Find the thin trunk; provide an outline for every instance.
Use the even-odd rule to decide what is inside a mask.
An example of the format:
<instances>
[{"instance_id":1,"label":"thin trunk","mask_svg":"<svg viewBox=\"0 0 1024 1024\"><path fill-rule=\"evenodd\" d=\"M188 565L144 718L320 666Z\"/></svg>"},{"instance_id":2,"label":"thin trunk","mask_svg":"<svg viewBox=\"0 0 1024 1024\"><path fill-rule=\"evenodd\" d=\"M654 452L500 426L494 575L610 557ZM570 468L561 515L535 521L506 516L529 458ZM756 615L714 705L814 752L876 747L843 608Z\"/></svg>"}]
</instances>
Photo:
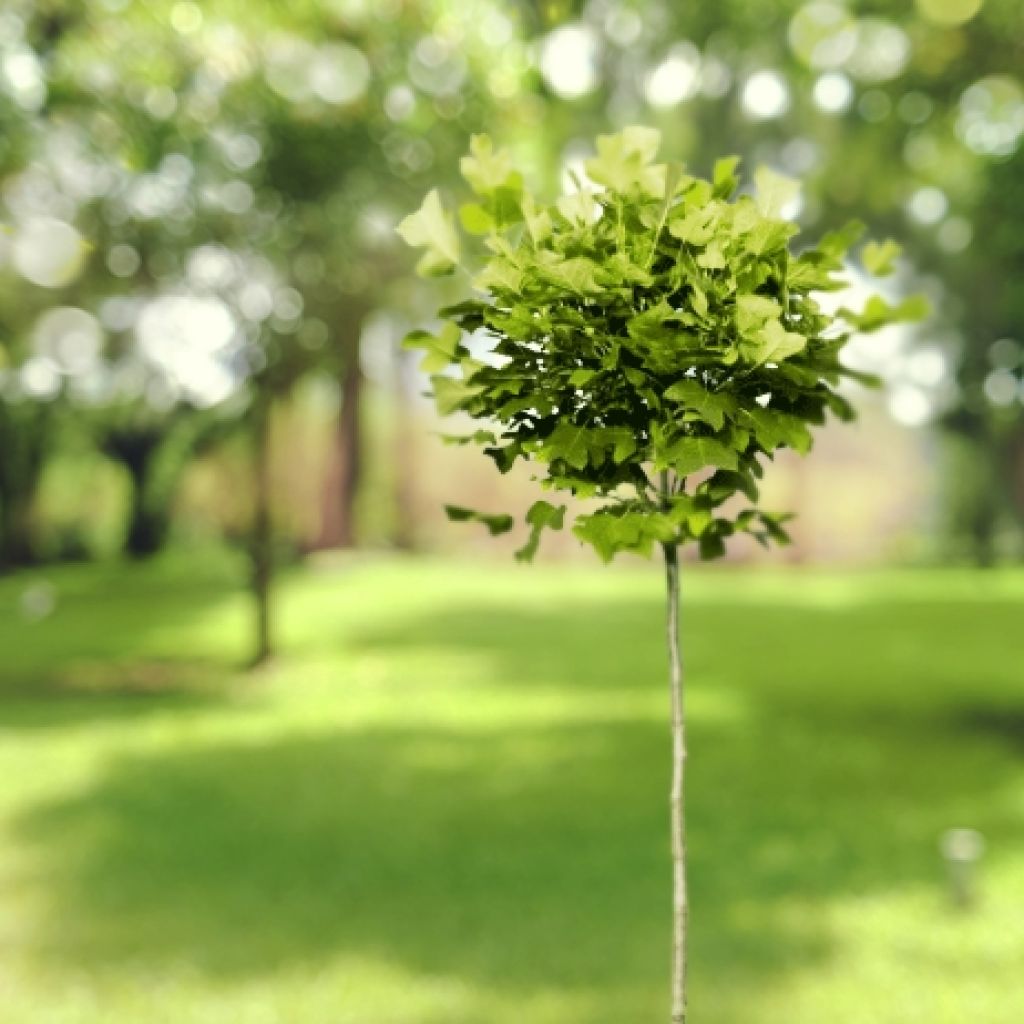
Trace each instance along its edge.
<instances>
[{"instance_id":1,"label":"thin trunk","mask_svg":"<svg viewBox=\"0 0 1024 1024\"><path fill-rule=\"evenodd\" d=\"M672 777L670 795L671 838L673 886L672 991L671 1024L685 1024L687 1007L686 992L687 952L686 948L688 908L685 865L686 859L685 800L684 790L686 757L683 670L679 638L679 573L678 550L676 544L663 545L666 568L667 592L667 640L669 653L672 727Z\"/></svg>"},{"instance_id":2,"label":"thin trunk","mask_svg":"<svg viewBox=\"0 0 1024 1024\"><path fill-rule=\"evenodd\" d=\"M253 462L255 503L251 545L251 581L255 612L255 645L252 663L254 667L265 663L273 653L271 626L270 594L273 569L270 462L270 401L262 396L257 398L253 413Z\"/></svg>"}]
</instances>

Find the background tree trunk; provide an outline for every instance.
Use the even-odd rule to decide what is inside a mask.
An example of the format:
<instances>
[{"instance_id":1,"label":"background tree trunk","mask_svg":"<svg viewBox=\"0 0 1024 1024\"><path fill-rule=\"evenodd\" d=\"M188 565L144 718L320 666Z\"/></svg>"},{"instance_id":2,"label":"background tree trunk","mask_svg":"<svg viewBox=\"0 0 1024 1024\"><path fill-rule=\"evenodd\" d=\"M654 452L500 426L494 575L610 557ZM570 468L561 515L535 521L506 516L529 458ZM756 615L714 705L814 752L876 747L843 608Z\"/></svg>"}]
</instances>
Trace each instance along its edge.
<instances>
[{"instance_id":1,"label":"background tree trunk","mask_svg":"<svg viewBox=\"0 0 1024 1024\"><path fill-rule=\"evenodd\" d=\"M394 441L393 459L395 469L394 492L394 524L392 536L394 546L399 550L412 551L417 547L415 505L417 464L415 451L416 437L415 424L411 406L413 398L408 376L409 362L400 342L396 340L393 365Z\"/></svg>"},{"instance_id":2,"label":"background tree trunk","mask_svg":"<svg viewBox=\"0 0 1024 1024\"><path fill-rule=\"evenodd\" d=\"M167 507L158 507L150 488L151 468L155 447L147 450L142 459L125 462L131 484L129 522L124 545L125 554L134 559L147 558L158 552L163 546L168 530L170 513Z\"/></svg>"},{"instance_id":3,"label":"background tree trunk","mask_svg":"<svg viewBox=\"0 0 1024 1024\"><path fill-rule=\"evenodd\" d=\"M0 400L0 568L14 568L32 564L36 561L33 509L52 439L53 417L48 406L40 403L24 403L9 405Z\"/></svg>"},{"instance_id":4,"label":"background tree trunk","mask_svg":"<svg viewBox=\"0 0 1024 1024\"><path fill-rule=\"evenodd\" d=\"M13 568L31 565L35 560L35 548L33 532L33 518L32 511L36 488L34 484L29 491L20 491L5 494L0 509L0 568Z\"/></svg>"},{"instance_id":5,"label":"background tree trunk","mask_svg":"<svg viewBox=\"0 0 1024 1024\"><path fill-rule=\"evenodd\" d=\"M251 565L251 585L255 616L255 640L252 667L264 664L273 654L273 644L271 614L271 589L273 569L273 547L271 501L271 403L268 397L257 395L252 412L252 465L254 477L254 511L250 549Z\"/></svg>"},{"instance_id":6,"label":"background tree trunk","mask_svg":"<svg viewBox=\"0 0 1024 1024\"><path fill-rule=\"evenodd\" d=\"M338 495L340 515L338 523L337 546L345 549L355 547L357 542L356 519L356 504L362 473L362 449L361 412L364 378L359 362L358 347L356 345L346 362L341 379L341 407L339 411L337 439L337 450L339 461Z\"/></svg>"},{"instance_id":7,"label":"background tree trunk","mask_svg":"<svg viewBox=\"0 0 1024 1024\"><path fill-rule=\"evenodd\" d=\"M672 777L670 795L671 842L673 873L673 912L671 1024L684 1024L687 1013L686 977L687 969L687 929L688 907L686 876L685 791L685 718L682 662L679 639L679 570L677 545L667 543L663 548L665 557L667 589L667 637L670 671L672 753Z\"/></svg>"},{"instance_id":8,"label":"background tree trunk","mask_svg":"<svg viewBox=\"0 0 1024 1024\"><path fill-rule=\"evenodd\" d=\"M343 360L338 378L340 406L332 440L328 466L325 473L321 509L321 526L314 547L320 549L355 547L357 541L356 504L362 476L362 403L364 379L360 363L360 341L365 310L357 307L339 329Z\"/></svg>"}]
</instances>

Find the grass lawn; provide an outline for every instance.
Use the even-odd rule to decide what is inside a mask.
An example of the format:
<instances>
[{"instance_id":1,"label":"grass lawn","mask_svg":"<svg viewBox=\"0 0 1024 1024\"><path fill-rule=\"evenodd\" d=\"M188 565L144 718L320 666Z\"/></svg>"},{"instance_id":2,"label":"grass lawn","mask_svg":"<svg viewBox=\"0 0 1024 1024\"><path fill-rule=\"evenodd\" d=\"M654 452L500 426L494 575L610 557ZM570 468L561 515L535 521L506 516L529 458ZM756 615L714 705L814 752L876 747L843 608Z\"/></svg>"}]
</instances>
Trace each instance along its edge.
<instances>
[{"instance_id":1,"label":"grass lawn","mask_svg":"<svg viewBox=\"0 0 1024 1024\"><path fill-rule=\"evenodd\" d=\"M216 559L141 567L82 567L45 573L57 602L52 615L32 622L22 612L24 593L41 575L0 580L0 1024L644 1024L668 1019L667 710L660 578L655 565L615 570L372 560L288 577L279 606L285 653L268 672L242 673L248 618L237 567ZM1019 1024L1024 1017L1024 574L756 572L721 569L684 571L690 727L691 1008L694 1024ZM976 911L951 910L937 841L949 826L978 827L988 841Z\"/></svg>"}]
</instances>

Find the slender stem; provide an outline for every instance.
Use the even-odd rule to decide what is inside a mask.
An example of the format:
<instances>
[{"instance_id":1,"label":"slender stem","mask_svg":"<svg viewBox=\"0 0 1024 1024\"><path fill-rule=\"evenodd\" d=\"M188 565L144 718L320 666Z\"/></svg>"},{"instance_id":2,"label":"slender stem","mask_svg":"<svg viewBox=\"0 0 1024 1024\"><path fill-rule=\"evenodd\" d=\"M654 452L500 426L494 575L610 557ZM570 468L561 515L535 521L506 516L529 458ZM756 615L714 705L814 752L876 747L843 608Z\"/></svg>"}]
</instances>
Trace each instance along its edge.
<instances>
[{"instance_id":1,"label":"slender stem","mask_svg":"<svg viewBox=\"0 0 1024 1024\"><path fill-rule=\"evenodd\" d=\"M685 864L686 857L685 810L684 783L686 762L683 669L679 639L679 566L677 544L663 544L666 569L668 607L667 622L667 637L670 667L672 734L672 777L670 795L671 840L673 883L672 995L671 1024L686 1024L687 927L688 907Z\"/></svg>"}]
</instances>

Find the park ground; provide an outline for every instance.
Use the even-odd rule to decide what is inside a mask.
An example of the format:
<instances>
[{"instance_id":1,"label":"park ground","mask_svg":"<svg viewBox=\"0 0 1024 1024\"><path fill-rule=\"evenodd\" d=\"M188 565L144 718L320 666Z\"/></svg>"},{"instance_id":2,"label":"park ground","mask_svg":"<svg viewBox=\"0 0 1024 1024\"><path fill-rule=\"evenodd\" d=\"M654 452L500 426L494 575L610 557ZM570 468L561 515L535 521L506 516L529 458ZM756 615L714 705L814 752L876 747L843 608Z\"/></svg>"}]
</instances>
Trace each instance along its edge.
<instances>
[{"instance_id":1,"label":"park ground","mask_svg":"<svg viewBox=\"0 0 1024 1024\"><path fill-rule=\"evenodd\" d=\"M289 573L280 593L281 656L268 669L244 671L249 615L240 564L222 555L141 566L77 566L0 580L0 1022L11 1024L635 1024L666 1020L668 963L667 714L661 583L656 565L595 568L368 559ZM684 572L684 629L688 676L692 1019L701 1024L1020 1024L1024 1010L1024 581L1022 572L752 570L718 567ZM938 839L956 825L980 829L987 841L975 909L950 907Z\"/></svg>"}]
</instances>

